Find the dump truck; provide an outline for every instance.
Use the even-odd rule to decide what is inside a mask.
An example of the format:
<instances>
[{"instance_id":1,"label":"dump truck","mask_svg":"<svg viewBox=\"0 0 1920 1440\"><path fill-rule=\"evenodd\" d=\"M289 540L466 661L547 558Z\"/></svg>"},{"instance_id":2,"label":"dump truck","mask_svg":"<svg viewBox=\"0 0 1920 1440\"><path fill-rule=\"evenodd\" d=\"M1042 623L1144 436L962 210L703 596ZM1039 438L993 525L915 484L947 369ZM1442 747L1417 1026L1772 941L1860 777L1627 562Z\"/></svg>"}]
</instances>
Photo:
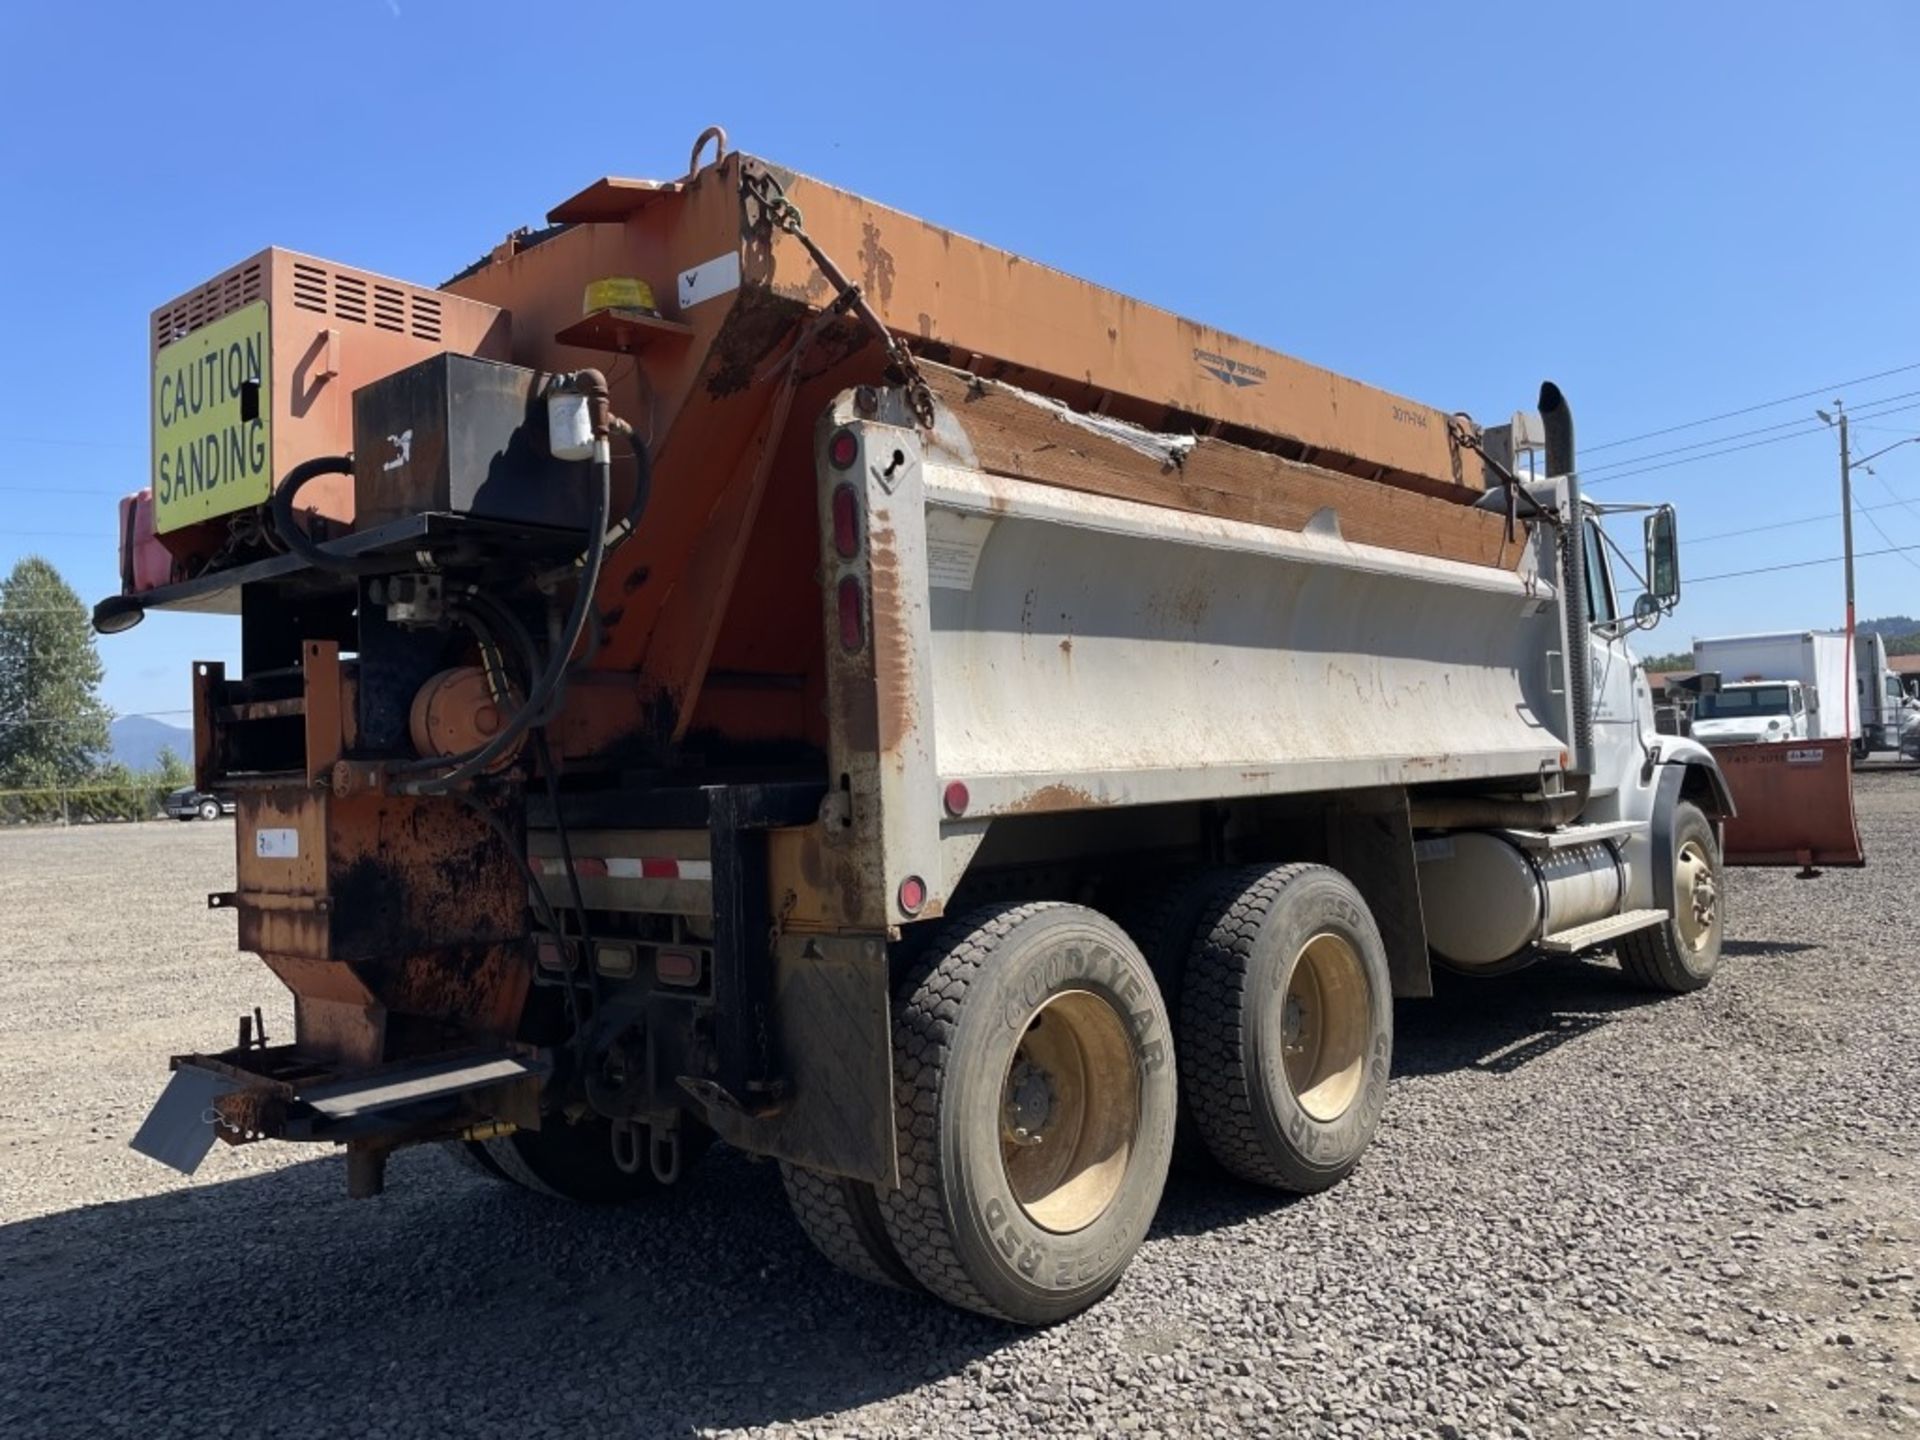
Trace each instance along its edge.
<instances>
[{"instance_id":1,"label":"dump truck","mask_svg":"<svg viewBox=\"0 0 1920 1440\"><path fill-rule=\"evenodd\" d=\"M194 666L196 785L238 798L235 888L208 897L293 997L291 1035L242 1015L230 1049L179 1055L135 1147L189 1172L216 1142L309 1141L343 1148L349 1193L377 1195L396 1148L431 1144L492 1179L580 1203L639 1200L678 1183L714 1140L778 1163L798 1223L827 1258L855 1275L1027 1325L1074 1315L1116 1285L1152 1220L1176 1145L1257 1186L1322 1191L1360 1162L1386 1105L1396 999L1430 994L1436 967L1490 978L1541 957L1614 949L1633 982L1684 993L1711 980L1726 927L1718 826L1734 808L1712 754L1654 727L1645 673L1627 642L1680 595L1673 509L1594 506L1580 493L1569 403L1555 387L1497 426L1387 393L1033 263L733 149L709 132L675 180L600 179L435 288L272 247L158 308L152 322L154 470L122 510L123 588L94 610L105 634L167 609L239 615L239 666ZM1643 533L1645 579L1627 604L1628 563L1603 523L1628 510Z\"/></svg>"}]
</instances>

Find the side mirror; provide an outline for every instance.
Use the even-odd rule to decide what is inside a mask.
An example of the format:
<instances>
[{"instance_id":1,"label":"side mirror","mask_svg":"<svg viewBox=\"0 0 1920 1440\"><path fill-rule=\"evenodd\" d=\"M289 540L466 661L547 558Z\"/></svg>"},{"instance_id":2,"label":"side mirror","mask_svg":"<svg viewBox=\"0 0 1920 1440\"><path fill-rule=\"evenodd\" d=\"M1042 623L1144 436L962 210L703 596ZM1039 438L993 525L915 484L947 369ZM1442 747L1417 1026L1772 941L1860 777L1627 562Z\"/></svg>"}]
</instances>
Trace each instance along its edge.
<instances>
[{"instance_id":1,"label":"side mirror","mask_svg":"<svg viewBox=\"0 0 1920 1440\"><path fill-rule=\"evenodd\" d=\"M1676 515L1672 505L1661 505L1648 515L1645 524L1645 547L1648 594L1660 610L1670 612L1678 602L1681 592Z\"/></svg>"}]
</instances>

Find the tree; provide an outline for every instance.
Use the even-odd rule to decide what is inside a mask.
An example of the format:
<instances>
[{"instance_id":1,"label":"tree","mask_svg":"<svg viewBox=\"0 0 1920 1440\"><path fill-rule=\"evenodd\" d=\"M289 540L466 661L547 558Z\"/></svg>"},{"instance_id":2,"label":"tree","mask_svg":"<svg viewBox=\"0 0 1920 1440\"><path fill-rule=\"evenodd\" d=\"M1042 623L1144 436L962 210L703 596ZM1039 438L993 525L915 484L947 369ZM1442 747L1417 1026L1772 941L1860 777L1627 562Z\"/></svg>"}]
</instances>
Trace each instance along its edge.
<instances>
[{"instance_id":1,"label":"tree","mask_svg":"<svg viewBox=\"0 0 1920 1440\"><path fill-rule=\"evenodd\" d=\"M22 558L0 585L0 788L32 788L75 784L98 774L110 748L110 712L97 694L105 670L95 650L86 606L50 563L35 555Z\"/></svg>"},{"instance_id":2,"label":"tree","mask_svg":"<svg viewBox=\"0 0 1920 1440\"><path fill-rule=\"evenodd\" d=\"M190 768L171 746L162 745L155 756L154 774L159 783L169 788L177 788L191 783L193 778Z\"/></svg>"}]
</instances>

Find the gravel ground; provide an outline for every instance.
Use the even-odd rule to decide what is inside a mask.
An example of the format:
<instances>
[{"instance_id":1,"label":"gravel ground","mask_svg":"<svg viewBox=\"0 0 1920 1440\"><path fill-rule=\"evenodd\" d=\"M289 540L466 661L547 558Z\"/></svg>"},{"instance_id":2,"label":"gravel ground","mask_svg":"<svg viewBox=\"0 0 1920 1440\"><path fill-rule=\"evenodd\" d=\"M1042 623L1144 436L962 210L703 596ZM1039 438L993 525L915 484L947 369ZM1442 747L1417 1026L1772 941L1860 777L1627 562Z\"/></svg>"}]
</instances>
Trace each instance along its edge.
<instances>
[{"instance_id":1,"label":"gravel ground","mask_svg":"<svg viewBox=\"0 0 1920 1440\"><path fill-rule=\"evenodd\" d=\"M651 1210L575 1211L461 1172L430 1152L396 1157L386 1197L348 1202L340 1163L289 1147L218 1148L191 1184L125 1150L171 1051L230 1044L236 1015L261 1001L277 1034L287 1013L264 969L232 951L231 919L199 898L230 883L230 824L0 833L0 1435L568 1436L756 1432L855 1436L1034 1433L1511 1436L1844 1436L1920 1434L1920 1002L1912 976L1920 870L1920 774L1863 779L1860 809L1872 866L1803 885L1784 873L1740 872L1724 972L1701 996L1648 1002L1607 962L1561 962L1399 1006L1396 1075L1379 1139L1355 1177L1325 1196L1293 1202L1223 1183L1178 1179L1123 1287L1090 1313L1045 1333L1022 1332L852 1282L818 1261L787 1217L775 1169L717 1151L684 1192Z\"/></svg>"}]
</instances>

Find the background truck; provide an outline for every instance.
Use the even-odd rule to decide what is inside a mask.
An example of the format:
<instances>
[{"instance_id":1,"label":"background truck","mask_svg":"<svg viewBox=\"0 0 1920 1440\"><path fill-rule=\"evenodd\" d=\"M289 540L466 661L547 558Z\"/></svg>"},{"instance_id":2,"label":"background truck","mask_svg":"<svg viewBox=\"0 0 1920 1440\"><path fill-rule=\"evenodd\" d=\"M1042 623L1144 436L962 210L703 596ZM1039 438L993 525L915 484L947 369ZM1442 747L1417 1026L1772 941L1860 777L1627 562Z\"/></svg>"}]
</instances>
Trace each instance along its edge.
<instances>
[{"instance_id":1,"label":"background truck","mask_svg":"<svg viewBox=\"0 0 1920 1440\"><path fill-rule=\"evenodd\" d=\"M1856 636L1855 651L1857 712L1861 720L1855 749L1862 755L1874 750L1903 751L1908 734L1920 723L1920 705L1908 697L1900 679L1890 666L1885 636L1877 632Z\"/></svg>"},{"instance_id":2,"label":"background truck","mask_svg":"<svg viewBox=\"0 0 1920 1440\"><path fill-rule=\"evenodd\" d=\"M125 513L128 586L94 612L109 633L169 607L239 614L241 671L195 667L197 783L238 794L236 888L210 898L294 997L294 1034L269 1038L251 1015L224 1052L183 1055L135 1145L186 1170L218 1139L331 1141L345 1147L350 1192L376 1194L394 1148L431 1142L504 1181L580 1200L625 1200L675 1182L714 1138L780 1162L796 1218L827 1257L854 1273L1027 1324L1074 1314L1115 1285L1153 1217L1178 1130L1237 1177L1289 1191L1327 1188L1359 1162L1386 1102L1395 997L1429 994L1434 964L1481 976L1611 943L1633 980L1671 992L1709 982L1725 930L1718 824L1733 808L1712 755L1653 728L1646 678L1627 641L1679 596L1674 512L1638 506L1645 577L1626 604L1599 508L1582 500L1564 397L1494 428L1336 376L735 152L719 137L674 181L600 180L436 290L274 248L154 313L154 483ZM1516 481L1514 453L1532 446L1548 479Z\"/></svg>"},{"instance_id":3,"label":"background truck","mask_svg":"<svg viewBox=\"0 0 1920 1440\"><path fill-rule=\"evenodd\" d=\"M1709 745L1812 739L1861 738L1861 716L1857 708L1849 709L1854 687L1852 666L1845 632L1803 631L1694 640L1693 655L1696 672L1719 674L1718 692L1702 694L1695 705L1691 735Z\"/></svg>"}]
</instances>

